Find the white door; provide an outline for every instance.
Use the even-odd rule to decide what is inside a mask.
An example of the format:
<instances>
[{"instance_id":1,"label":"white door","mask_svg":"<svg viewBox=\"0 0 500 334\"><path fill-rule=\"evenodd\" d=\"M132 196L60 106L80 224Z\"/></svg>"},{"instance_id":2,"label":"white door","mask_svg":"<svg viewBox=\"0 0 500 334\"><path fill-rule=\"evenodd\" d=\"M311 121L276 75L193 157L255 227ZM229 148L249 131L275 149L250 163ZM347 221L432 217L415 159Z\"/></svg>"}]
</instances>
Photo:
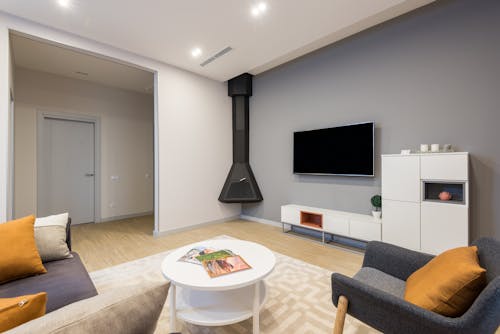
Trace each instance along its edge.
<instances>
[{"instance_id":1,"label":"white door","mask_svg":"<svg viewBox=\"0 0 500 334\"><path fill-rule=\"evenodd\" d=\"M95 123L44 117L40 128L39 161L38 172L37 208L37 216L43 216L65 212L69 212L73 224L89 223L95 221L94 207L95 185Z\"/></svg>"}]
</instances>

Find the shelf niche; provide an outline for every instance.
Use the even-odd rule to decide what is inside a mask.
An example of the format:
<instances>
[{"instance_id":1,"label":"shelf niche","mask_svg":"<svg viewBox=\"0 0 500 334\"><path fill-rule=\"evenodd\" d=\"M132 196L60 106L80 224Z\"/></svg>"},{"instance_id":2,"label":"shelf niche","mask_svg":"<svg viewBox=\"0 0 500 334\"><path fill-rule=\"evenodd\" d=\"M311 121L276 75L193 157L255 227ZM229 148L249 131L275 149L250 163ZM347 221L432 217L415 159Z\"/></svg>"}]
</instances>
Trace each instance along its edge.
<instances>
[{"instance_id":1,"label":"shelf niche","mask_svg":"<svg viewBox=\"0 0 500 334\"><path fill-rule=\"evenodd\" d=\"M465 183L461 182L445 182L427 181L423 181L423 194L424 196L423 201L437 202L441 203L460 204L465 204L464 197ZM452 196L450 200L442 200L439 198L439 194L444 191L449 192Z\"/></svg>"},{"instance_id":2,"label":"shelf niche","mask_svg":"<svg viewBox=\"0 0 500 334\"><path fill-rule=\"evenodd\" d=\"M321 229L323 228L323 216L322 214L303 211L300 211L300 224L306 226Z\"/></svg>"}]
</instances>

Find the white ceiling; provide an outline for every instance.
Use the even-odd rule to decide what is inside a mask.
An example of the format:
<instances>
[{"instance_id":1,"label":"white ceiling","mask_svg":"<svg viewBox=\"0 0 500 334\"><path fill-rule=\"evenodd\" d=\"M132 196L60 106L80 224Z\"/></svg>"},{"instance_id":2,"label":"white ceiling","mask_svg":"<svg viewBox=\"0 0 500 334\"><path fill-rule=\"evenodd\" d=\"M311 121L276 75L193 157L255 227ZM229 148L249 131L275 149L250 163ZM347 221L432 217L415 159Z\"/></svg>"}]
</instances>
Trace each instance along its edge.
<instances>
[{"instance_id":1,"label":"white ceiling","mask_svg":"<svg viewBox=\"0 0 500 334\"><path fill-rule=\"evenodd\" d=\"M173 65L217 80L224 81L244 72L257 74L377 24L434 1L426 0L261 0L267 3L268 10L258 18L251 15L252 6L261 2L256 0L80 0L69 0L69 8L60 7L57 0L0 0L0 10L30 20ZM226 46L231 46L234 50L204 67L198 65ZM204 53L195 60L191 55L191 50L198 46Z\"/></svg>"},{"instance_id":2,"label":"white ceiling","mask_svg":"<svg viewBox=\"0 0 500 334\"><path fill-rule=\"evenodd\" d=\"M108 86L121 88L149 94L153 93L154 78L152 73L142 70L80 52L17 35L11 35L11 39L14 62L16 66L55 74L77 79L85 80L102 84Z\"/></svg>"}]
</instances>

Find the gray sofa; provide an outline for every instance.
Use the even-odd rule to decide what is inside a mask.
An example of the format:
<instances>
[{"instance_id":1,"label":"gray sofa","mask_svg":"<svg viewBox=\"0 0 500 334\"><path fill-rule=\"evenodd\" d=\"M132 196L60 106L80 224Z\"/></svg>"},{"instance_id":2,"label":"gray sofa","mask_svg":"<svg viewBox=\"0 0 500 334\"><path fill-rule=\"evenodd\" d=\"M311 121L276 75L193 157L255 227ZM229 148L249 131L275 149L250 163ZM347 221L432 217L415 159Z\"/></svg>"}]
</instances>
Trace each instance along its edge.
<instances>
[{"instance_id":1,"label":"gray sofa","mask_svg":"<svg viewBox=\"0 0 500 334\"><path fill-rule=\"evenodd\" d=\"M409 250L381 242L370 242L367 247L363 263L362 269L352 278L336 273L332 274L332 301L337 306L341 296L348 299L347 313L375 328L385 333L405 333L410 334L424 333L428 334L437 333L463 334L494 333L500 323L500 242L490 238L482 238L472 244L478 246L478 255L481 266L487 270L487 285L471 306L462 316L455 318L447 317L419 307L404 300L405 282L411 274L431 260L433 256Z\"/></svg>"},{"instance_id":2,"label":"gray sofa","mask_svg":"<svg viewBox=\"0 0 500 334\"><path fill-rule=\"evenodd\" d=\"M92 297L97 295L96 289L78 254L72 251L73 258L54 261L44 263L47 273L20 279L5 283L0 285L0 298L6 298L42 292L47 292L47 297L46 314L62 307L80 300ZM71 221L69 218L67 226L67 245L71 251Z\"/></svg>"}]
</instances>

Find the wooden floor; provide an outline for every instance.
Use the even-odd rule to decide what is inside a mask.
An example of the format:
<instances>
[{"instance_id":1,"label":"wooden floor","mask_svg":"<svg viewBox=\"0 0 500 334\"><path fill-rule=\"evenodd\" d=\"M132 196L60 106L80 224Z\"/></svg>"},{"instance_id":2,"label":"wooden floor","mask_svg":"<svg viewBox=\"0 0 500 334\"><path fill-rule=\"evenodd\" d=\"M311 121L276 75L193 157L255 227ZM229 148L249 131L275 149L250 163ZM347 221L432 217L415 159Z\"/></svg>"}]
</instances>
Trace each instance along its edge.
<instances>
[{"instance_id":1,"label":"wooden floor","mask_svg":"<svg viewBox=\"0 0 500 334\"><path fill-rule=\"evenodd\" d=\"M154 225L153 216L143 217L103 223L78 225L72 227L72 234L73 250L79 253L88 270L93 271L179 247L191 243L205 240L220 235L226 235L245 240L257 242L275 251L330 270L352 276L361 266L363 254L331 246L290 234L283 233L281 228L254 222L240 220L208 225L159 237L153 237L152 233Z\"/></svg>"},{"instance_id":2,"label":"wooden floor","mask_svg":"<svg viewBox=\"0 0 500 334\"><path fill-rule=\"evenodd\" d=\"M190 243L205 240L220 235L226 235L245 240L257 242L275 251L327 269L333 272L339 272L351 276L361 267L363 255L358 253L331 246L282 232L281 228L271 226L258 223L240 220L204 226L159 237L152 237L154 224L152 216L136 218L104 223L78 225L72 227L73 250L79 253L88 270L93 271L179 247ZM496 333L500 334L500 326Z\"/></svg>"}]
</instances>

